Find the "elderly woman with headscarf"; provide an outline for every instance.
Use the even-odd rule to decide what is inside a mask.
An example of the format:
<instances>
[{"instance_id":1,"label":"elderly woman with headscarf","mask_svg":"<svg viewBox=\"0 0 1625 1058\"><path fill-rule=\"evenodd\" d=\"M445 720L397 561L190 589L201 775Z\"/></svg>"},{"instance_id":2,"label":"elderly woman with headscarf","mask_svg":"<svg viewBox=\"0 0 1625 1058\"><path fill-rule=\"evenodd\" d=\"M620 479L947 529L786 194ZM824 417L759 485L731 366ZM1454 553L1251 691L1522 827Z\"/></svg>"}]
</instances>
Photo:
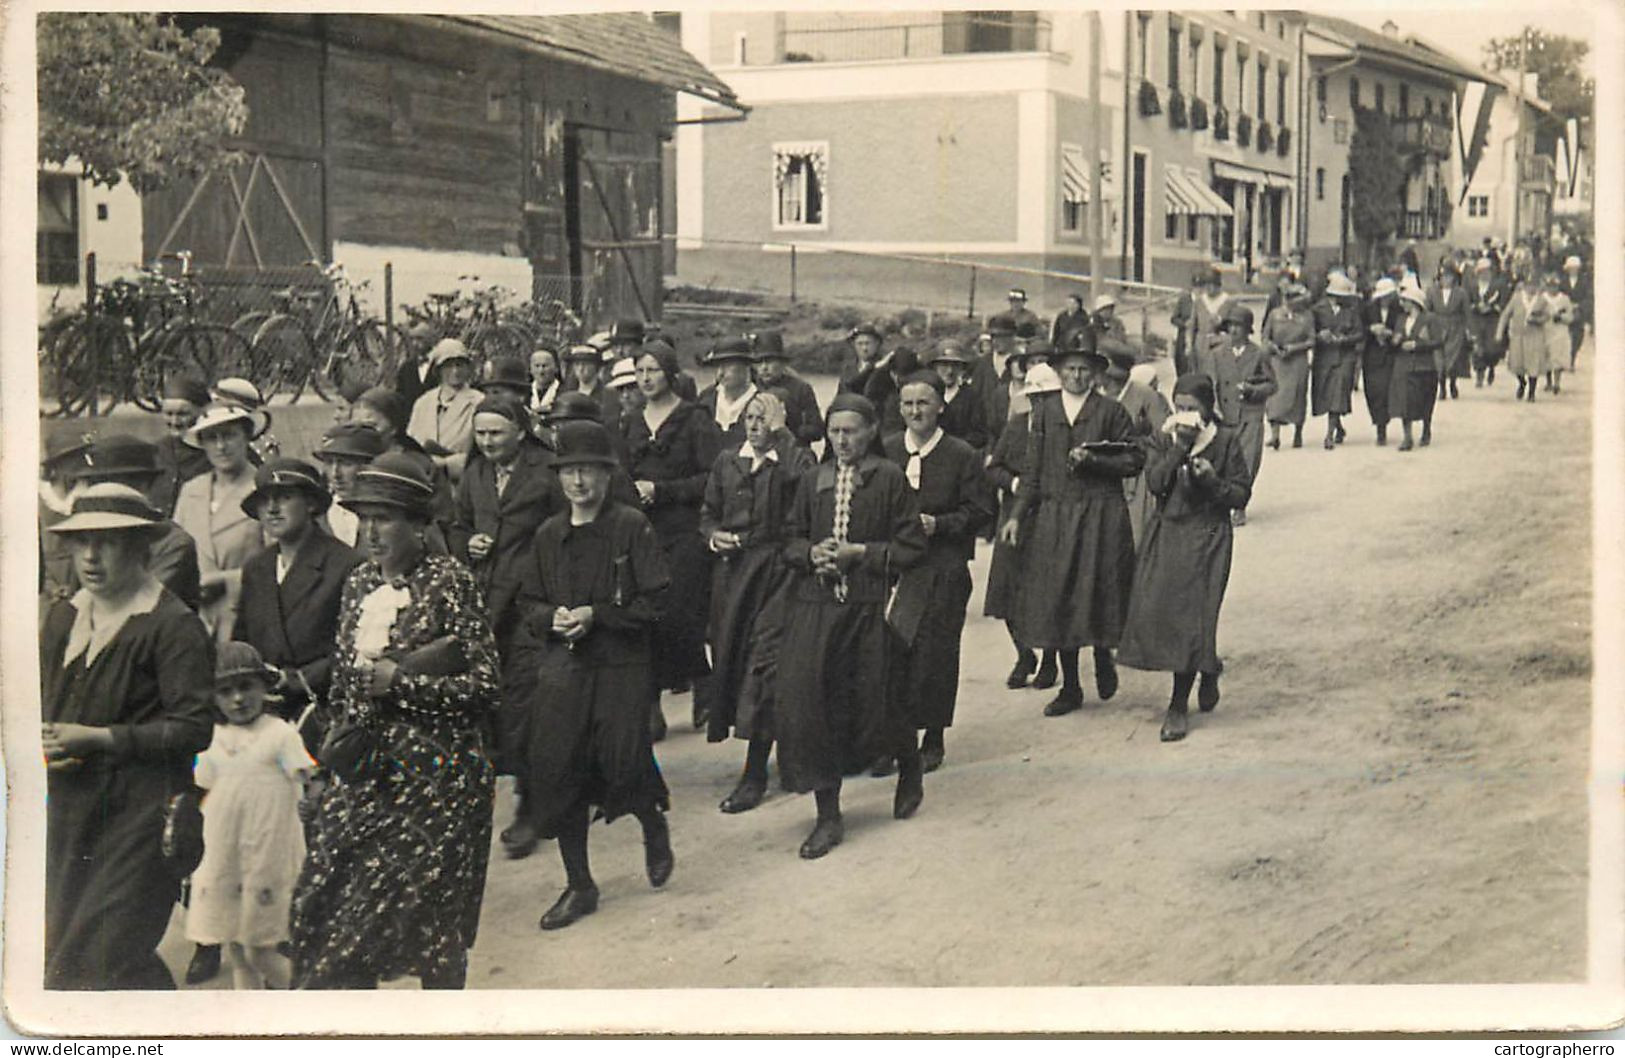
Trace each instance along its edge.
<instances>
[{"instance_id":1,"label":"elderly woman with headscarf","mask_svg":"<svg viewBox=\"0 0 1625 1058\"><path fill-rule=\"evenodd\" d=\"M424 988L461 989L466 982L467 952L475 942L491 841L494 779L484 736L497 701L497 653L474 574L449 556L429 553L425 540L435 492L422 462L400 454L384 454L362 471L343 502L360 517L359 543L368 560L351 572L343 591L331 683L334 726L319 757L339 778L321 794L307 859L296 887L290 927L296 989L374 988L379 981L405 975L419 976Z\"/></svg>"},{"instance_id":2,"label":"elderly woman with headscarf","mask_svg":"<svg viewBox=\"0 0 1625 1058\"><path fill-rule=\"evenodd\" d=\"M495 730L494 763L498 772L519 778L516 820L500 836L509 857L520 858L534 850L538 839L525 814L525 755L535 659L520 631L522 615L519 604L525 565L531 560L530 544L541 523L567 506L550 453L529 435L528 410L521 400L506 394L492 394L477 406L472 427L479 458L471 459L456 492L456 514L448 535L452 554L468 564L484 597L501 665L501 706Z\"/></svg>"},{"instance_id":3,"label":"elderly woman with headscarf","mask_svg":"<svg viewBox=\"0 0 1625 1058\"><path fill-rule=\"evenodd\" d=\"M815 465L815 459L786 428L787 409L775 390L756 393L743 412L745 440L720 452L708 478L701 514L700 531L715 556L708 633L715 665L707 740L721 741L731 734L748 742L745 766L737 786L720 804L722 812L733 814L754 809L765 796L773 737L772 706L785 591L791 573L782 556L786 517L801 475Z\"/></svg>"},{"instance_id":4,"label":"elderly woman with headscarf","mask_svg":"<svg viewBox=\"0 0 1625 1058\"><path fill-rule=\"evenodd\" d=\"M1173 672L1173 689L1161 732L1163 742L1185 738L1189 692L1200 676L1199 708L1209 713L1219 703L1219 676L1223 667L1217 652L1216 628L1232 561L1233 539L1230 512L1246 507L1252 482L1238 429L1218 419L1215 388L1204 375L1181 375L1175 386L1175 412L1163 425L1146 468L1148 486L1158 501L1137 561L1129 611L1117 660L1138 669Z\"/></svg>"},{"instance_id":5,"label":"elderly woman with headscarf","mask_svg":"<svg viewBox=\"0 0 1625 1058\"><path fill-rule=\"evenodd\" d=\"M192 536L197 546L202 601L199 614L220 645L230 640L239 604L242 565L265 545L260 526L241 505L255 488L255 470L248 456L257 416L248 410L235 405L212 404L186 434L187 442L203 450L211 465L211 472L192 478L181 487L173 519Z\"/></svg>"},{"instance_id":6,"label":"elderly woman with headscarf","mask_svg":"<svg viewBox=\"0 0 1625 1058\"><path fill-rule=\"evenodd\" d=\"M1365 340L1365 330L1355 285L1345 273L1336 270L1329 275L1325 296L1313 309L1316 341L1311 368L1311 409L1314 416L1326 415L1328 419L1323 447L1330 451L1347 436L1341 418L1351 412L1352 385L1359 363L1359 351Z\"/></svg>"},{"instance_id":7,"label":"elderly woman with headscarf","mask_svg":"<svg viewBox=\"0 0 1625 1058\"><path fill-rule=\"evenodd\" d=\"M621 422L628 468L642 505L660 542L673 579L669 602L655 627L655 670L659 687L682 692L711 671L704 652L711 573L710 554L700 533L700 513L706 482L723 443L715 421L697 404L680 399L673 386L681 373L675 353L663 344L646 346L635 362L638 386L648 401L640 413ZM706 687L696 687L692 714L696 728L702 725L708 704Z\"/></svg>"},{"instance_id":8,"label":"elderly woman with headscarf","mask_svg":"<svg viewBox=\"0 0 1625 1058\"><path fill-rule=\"evenodd\" d=\"M844 392L833 398L825 417L831 459L802 476L788 519L784 557L795 572L779 653L774 721L783 786L793 792L815 794L818 822L799 850L803 859L821 858L842 842L845 830L839 802L842 780L886 756L898 757L899 775L893 806L894 819L910 818L923 801L923 766L897 686L901 661L895 635L887 626L886 607L894 577L923 559L927 545L917 498L902 469L872 450L879 416L868 398Z\"/></svg>"},{"instance_id":9,"label":"elderly woman with headscarf","mask_svg":"<svg viewBox=\"0 0 1625 1058\"><path fill-rule=\"evenodd\" d=\"M1265 403L1265 414L1270 426L1269 448L1280 449L1280 426L1290 424L1293 428L1292 448L1301 448L1303 426L1306 416L1310 370L1309 352L1314 343L1314 321L1309 309L1308 289L1301 284L1294 282L1284 287L1282 304L1267 315L1260 342L1269 355L1277 382L1277 389Z\"/></svg>"},{"instance_id":10,"label":"elderly woman with headscarf","mask_svg":"<svg viewBox=\"0 0 1625 1058\"><path fill-rule=\"evenodd\" d=\"M108 483L86 486L75 495L71 514L50 529L68 542L80 590L53 605L41 627L42 739L47 764L44 985L48 989L172 989L175 983L156 952L178 897L180 878L195 865L169 863L163 849L166 807L172 797L190 788L192 757L209 746L213 728L213 643L196 615L162 586L146 567L150 545L162 531L162 514L130 486Z\"/></svg>"}]
</instances>

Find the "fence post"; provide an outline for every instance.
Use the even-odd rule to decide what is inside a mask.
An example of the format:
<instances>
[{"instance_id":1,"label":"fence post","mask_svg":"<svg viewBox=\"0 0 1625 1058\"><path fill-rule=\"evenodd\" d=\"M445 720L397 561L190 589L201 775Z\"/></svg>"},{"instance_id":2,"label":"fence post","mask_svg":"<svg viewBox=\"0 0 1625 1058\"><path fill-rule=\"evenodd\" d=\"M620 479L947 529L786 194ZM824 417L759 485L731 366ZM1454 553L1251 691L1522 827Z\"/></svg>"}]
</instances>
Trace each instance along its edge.
<instances>
[{"instance_id":1,"label":"fence post","mask_svg":"<svg viewBox=\"0 0 1625 1058\"><path fill-rule=\"evenodd\" d=\"M797 300L797 250L796 246L793 242L790 246L790 301L793 305Z\"/></svg>"},{"instance_id":2,"label":"fence post","mask_svg":"<svg viewBox=\"0 0 1625 1058\"><path fill-rule=\"evenodd\" d=\"M394 328L393 285L393 275L392 262L386 262L384 269L383 291L384 303L384 319L386 331L386 348L389 362L393 364L396 359L396 336Z\"/></svg>"},{"instance_id":3,"label":"fence post","mask_svg":"<svg viewBox=\"0 0 1625 1058\"><path fill-rule=\"evenodd\" d=\"M1149 350L1149 314L1150 300L1142 301L1141 308L1140 343L1142 351Z\"/></svg>"},{"instance_id":4,"label":"fence post","mask_svg":"<svg viewBox=\"0 0 1625 1058\"><path fill-rule=\"evenodd\" d=\"M98 309L97 288L97 259L95 251L86 253L85 262L85 302L84 307L87 318L96 315ZM91 398L88 405L90 418L98 416L99 410L101 370L104 365L96 363L91 373ZM87 328L86 333L93 346L97 344L95 338L97 331L93 326ZM60 392L57 399L62 400Z\"/></svg>"},{"instance_id":5,"label":"fence post","mask_svg":"<svg viewBox=\"0 0 1625 1058\"><path fill-rule=\"evenodd\" d=\"M976 292L976 282L977 270L974 264L970 268L969 301L967 316L968 319L974 320L976 316L975 306Z\"/></svg>"},{"instance_id":6,"label":"fence post","mask_svg":"<svg viewBox=\"0 0 1625 1058\"><path fill-rule=\"evenodd\" d=\"M96 290L97 284L96 253L92 251L85 254L85 306L87 314L94 314L96 307Z\"/></svg>"}]
</instances>

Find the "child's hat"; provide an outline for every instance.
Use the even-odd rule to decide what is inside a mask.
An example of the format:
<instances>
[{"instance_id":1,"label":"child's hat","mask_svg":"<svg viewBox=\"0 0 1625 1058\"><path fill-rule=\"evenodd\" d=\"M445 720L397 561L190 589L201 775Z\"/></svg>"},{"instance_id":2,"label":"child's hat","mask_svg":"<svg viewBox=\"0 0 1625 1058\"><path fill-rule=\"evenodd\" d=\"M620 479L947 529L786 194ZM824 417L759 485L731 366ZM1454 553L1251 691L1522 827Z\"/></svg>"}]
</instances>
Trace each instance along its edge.
<instances>
[{"instance_id":1,"label":"child's hat","mask_svg":"<svg viewBox=\"0 0 1625 1058\"><path fill-rule=\"evenodd\" d=\"M265 663L256 648L246 642L230 641L218 649L215 679L218 684L242 675L254 675L274 686L281 678L280 670Z\"/></svg>"}]
</instances>

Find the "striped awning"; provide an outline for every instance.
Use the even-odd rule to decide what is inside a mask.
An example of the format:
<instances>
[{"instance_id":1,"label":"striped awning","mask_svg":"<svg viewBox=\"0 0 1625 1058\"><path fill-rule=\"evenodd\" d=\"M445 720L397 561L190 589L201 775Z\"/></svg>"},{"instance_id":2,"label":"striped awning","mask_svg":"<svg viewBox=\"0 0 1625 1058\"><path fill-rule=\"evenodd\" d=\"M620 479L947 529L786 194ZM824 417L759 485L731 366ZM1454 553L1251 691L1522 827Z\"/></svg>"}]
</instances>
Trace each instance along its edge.
<instances>
[{"instance_id":1,"label":"striped awning","mask_svg":"<svg viewBox=\"0 0 1625 1058\"><path fill-rule=\"evenodd\" d=\"M1062 180L1063 194L1066 200L1075 202L1086 203L1090 201L1090 183L1085 154L1081 149L1075 150L1063 145L1062 156Z\"/></svg>"},{"instance_id":2,"label":"striped awning","mask_svg":"<svg viewBox=\"0 0 1625 1058\"><path fill-rule=\"evenodd\" d=\"M1201 182L1178 169L1170 168L1165 172L1165 192L1169 212L1181 215L1210 216L1233 216L1233 210L1225 200Z\"/></svg>"}]
</instances>

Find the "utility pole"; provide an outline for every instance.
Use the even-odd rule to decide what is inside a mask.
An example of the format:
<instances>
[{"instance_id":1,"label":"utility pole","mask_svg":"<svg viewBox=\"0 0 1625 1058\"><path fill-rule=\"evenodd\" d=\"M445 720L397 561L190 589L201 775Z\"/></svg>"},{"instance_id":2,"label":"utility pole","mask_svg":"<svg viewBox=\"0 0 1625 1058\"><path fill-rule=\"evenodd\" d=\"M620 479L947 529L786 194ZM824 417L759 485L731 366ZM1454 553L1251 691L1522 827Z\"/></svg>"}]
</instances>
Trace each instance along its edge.
<instances>
[{"instance_id":1,"label":"utility pole","mask_svg":"<svg viewBox=\"0 0 1625 1058\"><path fill-rule=\"evenodd\" d=\"M1105 206L1101 171L1105 138L1102 128L1102 23L1100 11L1097 7L1088 13L1090 53L1090 140L1090 208L1091 257L1090 276L1091 308L1103 292Z\"/></svg>"},{"instance_id":2,"label":"utility pole","mask_svg":"<svg viewBox=\"0 0 1625 1058\"><path fill-rule=\"evenodd\" d=\"M1524 143L1525 138L1524 125L1525 116L1524 91L1528 29L1526 25L1521 32L1517 73L1515 85L1516 133L1514 144L1514 197L1511 222L1512 226L1508 242L1516 251L1519 234L1521 217L1521 204L1523 195Z\"/></svg>"}]
</instances>

